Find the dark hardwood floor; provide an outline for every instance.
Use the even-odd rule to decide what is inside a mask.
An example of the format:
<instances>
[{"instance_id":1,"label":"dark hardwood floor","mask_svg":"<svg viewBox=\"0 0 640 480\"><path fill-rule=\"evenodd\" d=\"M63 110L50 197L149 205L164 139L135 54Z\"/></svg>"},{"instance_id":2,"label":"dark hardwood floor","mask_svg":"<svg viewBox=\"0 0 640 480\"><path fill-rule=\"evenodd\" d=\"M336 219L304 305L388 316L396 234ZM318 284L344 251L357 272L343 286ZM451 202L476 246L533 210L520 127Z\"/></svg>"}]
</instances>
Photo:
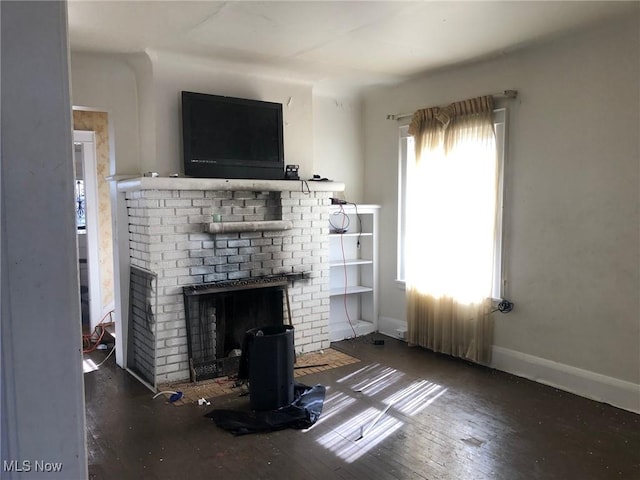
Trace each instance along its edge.
<instances>
[{"instance_id":1,"label":"dark hardwood floor","mask_svg":"<svg viewBox=\"0 0 640 480\"><path fill-rule=\"evenodd\" d=\"M214 408L246 409L250 398L233 395L213 399L211 407L194 405L174 406L159 398L152 400L152 393L109 359L99 370L85 374L87 437L90 479L97 479L382 479L528 479L640 479L640 416L507 374L429 352L386 337L375 335L337 343L333 346L363 361L298 379L308 385L322 384L328 387L321 420L308 431L290 430L236 437L220 429L203 414ZM384 346L373 346L372 338L384 338ZM91 354L96 363L106 354L99 351Z\"/></svg>"}]
</instances>

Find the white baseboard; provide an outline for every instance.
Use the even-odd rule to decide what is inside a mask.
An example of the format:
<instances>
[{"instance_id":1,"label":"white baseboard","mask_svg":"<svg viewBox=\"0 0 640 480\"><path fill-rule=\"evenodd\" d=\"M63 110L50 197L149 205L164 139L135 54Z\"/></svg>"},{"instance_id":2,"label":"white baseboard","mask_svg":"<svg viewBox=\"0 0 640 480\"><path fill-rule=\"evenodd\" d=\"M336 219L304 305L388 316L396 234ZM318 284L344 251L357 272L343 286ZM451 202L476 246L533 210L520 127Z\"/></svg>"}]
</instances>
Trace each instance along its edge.
<instances>
[{"instance_id":1,"label":"white baseboard","mask_svg":"<svg viewBox=\"0 0 640 480\"><path fill-rule=\"evenodd\" d=\"M378 322L378 332L390 337L397 338L404 340L406 339L399 336L397 330L402 329L406 330L407 326L407 322L406 321L388 317L379 317Z\"/></svg>"},{"instance_id":2,"label":"white baseboard","mask_svg":"<svg viewBox=\"0 0 640 480\"><path fill-rule=\"evenodd\" d=\"M330 333L330 341L335 342L355 337L354 336L354 330L356 336L366 335L375 331L375 326L372 322L358 321L357 320L350 323L346 321L341 322L331 323L329 327Z\"/></svg>"},{"instance_id":3,"label":"white baseboard","mask_svg":"<svg viewBox=\"0 0 640 480\"><path fill-rule=\"evenodd\" d=\"M640 413L640 385L542 358L497 346L493 346L491 368L506 372L594 400L612 405L616 407L636 413ZM398 338L397 329L406 329L408 322L388 317L379 317L378 332L394 338Z\"/></svg>"},{"instance_id":4,"label":"white baseboard","mask_svg":"<svg viewBox=\"0 0 640 480\"><path fill-rule=\"evenodd\" d=\"M575 394L591 399L602 402L636 413L640 413L640 385L534 356L497 346L492 349L492 360L491 367Z\"/></svg>"}]
</instances>

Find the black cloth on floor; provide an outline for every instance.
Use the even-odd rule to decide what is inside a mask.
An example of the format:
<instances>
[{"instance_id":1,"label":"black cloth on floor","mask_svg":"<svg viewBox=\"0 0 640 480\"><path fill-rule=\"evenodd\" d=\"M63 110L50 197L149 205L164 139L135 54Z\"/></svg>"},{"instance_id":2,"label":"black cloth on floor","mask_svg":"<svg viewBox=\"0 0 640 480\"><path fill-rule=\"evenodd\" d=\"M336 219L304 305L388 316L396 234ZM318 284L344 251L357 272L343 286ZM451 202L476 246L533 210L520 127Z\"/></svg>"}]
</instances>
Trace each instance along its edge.
<instances>
[{"instance_id":1,"label":"black cloth on floor","mask_svg":"<svg viewBox=\"0 0 640 480\"><path fill-rule=\"evenodd\" d=\"M301 429L310 428L318 419L322 411L326 391L326 387L319 385L312 387L300 384L294 384L294 400L291 404L272 411L240 411L215 409L204 416L213 419L217 426L231 432L235 435L242 435L252 433L275 431L287 428Z\"/></svg>"}]
</instances>

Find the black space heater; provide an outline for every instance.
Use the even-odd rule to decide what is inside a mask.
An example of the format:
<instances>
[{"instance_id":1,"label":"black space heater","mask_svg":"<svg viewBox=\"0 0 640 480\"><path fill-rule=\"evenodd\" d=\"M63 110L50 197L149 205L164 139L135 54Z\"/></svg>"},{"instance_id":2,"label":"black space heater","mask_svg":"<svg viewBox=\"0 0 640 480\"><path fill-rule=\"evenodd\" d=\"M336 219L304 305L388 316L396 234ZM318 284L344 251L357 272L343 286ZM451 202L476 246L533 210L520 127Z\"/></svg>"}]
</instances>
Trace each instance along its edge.
<instances>
[{"instance_id":1,"label":"black space heater","mask_svg":"<svg viewBox=\"0 0 640 480\"><path fill-rule=\"evenodd\" d=\"M294 394L294 363L295 359L294 340L294 327L289 325L277 325L251 329L245 335L239 378L249 378L250 405L253 410L259 411L274 410L292 403Z\"/></svg>"}]
</instances>

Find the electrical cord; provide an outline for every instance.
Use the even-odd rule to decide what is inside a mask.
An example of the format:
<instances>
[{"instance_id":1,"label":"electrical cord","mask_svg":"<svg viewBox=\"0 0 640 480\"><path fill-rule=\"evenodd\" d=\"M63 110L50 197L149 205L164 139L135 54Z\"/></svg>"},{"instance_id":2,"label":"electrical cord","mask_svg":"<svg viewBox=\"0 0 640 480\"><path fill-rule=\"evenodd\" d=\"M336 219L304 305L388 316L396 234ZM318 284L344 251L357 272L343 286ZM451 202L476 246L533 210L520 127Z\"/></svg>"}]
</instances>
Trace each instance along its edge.
<instances>
[{"instance_id":1,"label":"electrical cord","mask_svg":"<svg viewBox=\"0 0 640 480\"><path fill-rule=\"evenodd\" d=\"M359 250L361 243L361 238L363 230L362 227L362 219L358 211L358 207L356 203L352 202L346 202L349 204L353 205L355 210L355 212L359 222L359 233L357 241L357 247Z\"/></svg>"},{"instance_id":2,"label":"electrical cord","mask_svg":"<svg viewBox=\"0 0 640 480\"><path fill-rule=\"evenodd\" d=\"M170 394L169 400L167 400L171 403L175 402L179 400L183 397L183 392L181 391L176 391L166 390L168 391L163 391L159 392L152 397L152 399L156 399L159 396L165 394Z\"/></svg>"},{"instance_id":3,"label":"electrical cord","mask_svg":"<svg viewBox=\"0 0 640 480\"><path fill-rule=\"evenodd\" d=\"M513 310L514 304L506 299L502 299L498 304L497 308L491 311L490 313L500 312L505 314L510 312Z\"/></svg>"},{"instance_id":4,"label":"electrical cord","mask_svg":"<svg viewBox=\"0 0 640 480\"><path fill-rule=\"evenodd\" d=\"M340 235L340 240L343 263L344 279L344 291L343 300L345 312L348 322L352 330L353 334L353 338L357 337L356 332L349 314L347 300L348 282L348 278L346 260L346 256L344 248L344 236ZM348 217L345 213L342 205L340 205L340 210L343 214L343 221L342 230L344 234L345 228L344 219L348 219Z\"/></svg>"},{"instance_id":5,"label":"electrical cord","mask_svg":"<svg viewBox=\"0 0 640 480\"><path fill-rule=\"evenodd\" d=\"M359 228L357 240L357 247L359 250L361 246L362 226L362 218L358 211L358 206L356 203L343 200L335 204L339 205L339 211L332 215L342 215L342 225L337 225L331 221L331 215L329 219L329 223L334 233L343 234L347 232L351 220L344 210L344 205L348 204L353 205L359 224ZM344 293L343 297L345 313L349 324L353 333L353 338L358 337L356 332L348 310L347 296L348 286L348 276L346 262L346 256L344 246L343 236L341 235L340 239L343 262L344 276Z\"/></svg>"},{"instance_id":6,"label":"electrical cord","mask_svg":"<svg viewBox=\"0 0 640 480\"><path fill-rule=\"evenodd\" d=\"M94 327L94 331L89 334L82 334L83 348L83 353L90 353L96 350L98 346L102 340L106 332L106 326L112 324L113 324L112 317L114 310L112 310L105 314L99 323ZM109 323L104 321L109 315L110 319ZM100 327L100 333L97 332Z\"/></svg>"},{"instance_id":7,"label":"electrical cord","mask_svg":"<svg viewBox=\"0 0 640 480\"><path fill-rule=\"evenodd\" d=\"M105 357L105 359L100 362L100 363L96 365L96 368L98 368L102 366L111 356L114 352L116 348L115 349L115 345L111 350L109 354Z\"/></svg>"},{"instance_id":8,"label":"electrical cord","mask_svg":"<svg viewBox=\"0 0 640 480\"><path fill-rule=\"evenodd\" d=\"M347 232L350 224L350 220L348 216L344 211L343 207L341 206L339 211L332 213L329 217L329 223L333 233L343 234ZM342 215L342 225L337 225L332 221L332 217L335 216L337 217L338 215Z\"/></svg>"}]
</instances>

